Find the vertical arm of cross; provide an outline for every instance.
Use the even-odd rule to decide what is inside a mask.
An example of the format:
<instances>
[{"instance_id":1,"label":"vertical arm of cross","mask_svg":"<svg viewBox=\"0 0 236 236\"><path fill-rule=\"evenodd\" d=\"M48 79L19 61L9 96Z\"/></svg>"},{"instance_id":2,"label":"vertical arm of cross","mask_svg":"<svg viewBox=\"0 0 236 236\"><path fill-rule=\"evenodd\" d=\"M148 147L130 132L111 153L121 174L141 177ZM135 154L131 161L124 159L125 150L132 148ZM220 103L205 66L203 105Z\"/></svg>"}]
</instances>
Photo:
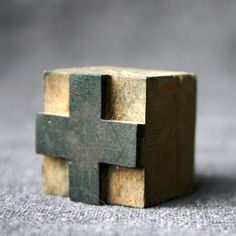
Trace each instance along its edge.
<instances>
[{"instance_id":1,"label":"vertical arm of cross","mask_svg":"<svg viewBox=\"0 0 236 236\"><path fill-rule=\"evenodd\" d=\"M101 119L102 111L102 76L98 75L79 75L71 75L70 80L70 117L69 122L70 138L70 159L71 161L69 167L69 195L72 200L96 204L99 204L100 183L99 185L99 163L104 163L129 167L137 167L137 158L140 136L140 125L125 122L105 121Z\"/></svg>"},{"instance_id":2,"label":"vertical arm of cross","mask_svg":"<svg viewBox=\"0 0 236 236\"><path fill-rule=\"evenodd\" d=\"M71 151L70 156L71 161L69 164L69 195L71 200L99 204L99 172L97 159L97 152L94 151L94 147L99 148L94 141L96 134L96 124L101 120L102 94L102 75L88 75L76 74L70 76L70 127L72 136L70 138L72 142L70 144L77 143L76 145L71 146L70 151Z\"/></svg>"},{"instance_id":3,"label":"vertical arm of cross","mask_svg":"<svg viewBox=\"0 0 236 236\"><path fill-rule=\"evenodd\" d=\"M101 99L102 99L101 95L102 91L101 84L101 75L81 75L83 74L78 75L74 74L76 75L71 75L70 80L70 116L74 115L82 117L85 117L86 121L88 120L87 118L90 117L94 120L96 119L100 119L101 117L101 108L102 104Z\"/></svg>"},{"instance_id":4,"label":"vertical arm of cross","mask_svg":"<svg viewBox=\"0 0 236 236\"><path fill-rule=\"evenodd\" d=\"M40 154L51 155L51 156L62 157L67 158L68 156L67 145L68 147L67 140L67 130L68 118L64 117L46 114L40 113L42 114L37 114L36 119L36 152Z\"/></svg>"}]
</instances>

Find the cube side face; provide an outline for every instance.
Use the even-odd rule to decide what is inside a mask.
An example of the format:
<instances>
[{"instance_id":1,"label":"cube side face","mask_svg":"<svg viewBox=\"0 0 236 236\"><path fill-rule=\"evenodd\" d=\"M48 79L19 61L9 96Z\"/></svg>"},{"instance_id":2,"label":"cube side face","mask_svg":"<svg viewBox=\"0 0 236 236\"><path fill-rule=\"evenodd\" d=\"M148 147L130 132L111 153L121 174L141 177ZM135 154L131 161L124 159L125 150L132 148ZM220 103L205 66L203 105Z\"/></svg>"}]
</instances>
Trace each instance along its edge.
<instances>
[{"instance_id":1,"label":"cube side face","mask_svg":"<svg viewBox=\"0 0 236 236\"><path fill-rule=\"evenodd\" d=\"M104 90L105 94L104 101L105 99L104 118L107 119L133 121L139 123L145 123L146 89L146 80L131 78L126 78L118 76L111 76L111 79L107 81L106 86ZM124 205L138 207L144 207L144 169L140 168L128 168L105 165L101 169L100 173L101 177L101 201L112 204ZM52 72L46 72L44 80L44 98L45 102L44 107L44 112L55 114L62 116L69 116L69 87L70 73ZM46 193L58 195L68 196L69 190L69 176L68 161L62 158L58 158L47 156L45 156L43 160L43 189Z\"/></svg>"},{"instance_id":2,"label":"cube side face","mask_svg":"<svg viewBox=\"0 0 236 236\"><path fill-rule=\"evenodd\" d=\"M195 127L196 105L196 80L193 74L188 75L170 76L166 77L152 78L147 78L147 96L146 113L145 146L145 206L155 205L161 202L189 192L193 189L194 163L194 143Z\"/></svg>"}]
</instances>

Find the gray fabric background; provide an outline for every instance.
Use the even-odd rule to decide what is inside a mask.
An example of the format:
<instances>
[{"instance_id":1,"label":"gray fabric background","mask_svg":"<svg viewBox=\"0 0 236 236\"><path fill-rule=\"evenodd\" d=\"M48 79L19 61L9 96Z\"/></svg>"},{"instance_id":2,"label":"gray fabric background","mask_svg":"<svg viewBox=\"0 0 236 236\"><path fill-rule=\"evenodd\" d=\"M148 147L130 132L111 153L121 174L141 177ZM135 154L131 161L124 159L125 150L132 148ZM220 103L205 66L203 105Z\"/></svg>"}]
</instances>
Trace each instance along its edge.
<instances>
[{"instance_id":1,"label":"gray fabric background","mask_svg":"<svg viewBox=\"0 0 236 236\"><path fill-rule=\"evenodd\" d=\"M0 212L0 235L164 235L232 235L236 233L236 140L235 79L236 57L236 2L232 0L196 0L152 0L143 1L97 0L75 1L53 0L49 1L9 0L0 2ZM40 176L41 172L41 157L34 152L34 120L36 112L42 111L43 97L42 73L44 69L90 65L112 65L162 69L193 71L198 74L198 112L196 146L196 190L193 194L147 209L137 209L115 206L93 206L71 202L65 198L48 196L42 193Z\"/></svg>"}]
</instances>

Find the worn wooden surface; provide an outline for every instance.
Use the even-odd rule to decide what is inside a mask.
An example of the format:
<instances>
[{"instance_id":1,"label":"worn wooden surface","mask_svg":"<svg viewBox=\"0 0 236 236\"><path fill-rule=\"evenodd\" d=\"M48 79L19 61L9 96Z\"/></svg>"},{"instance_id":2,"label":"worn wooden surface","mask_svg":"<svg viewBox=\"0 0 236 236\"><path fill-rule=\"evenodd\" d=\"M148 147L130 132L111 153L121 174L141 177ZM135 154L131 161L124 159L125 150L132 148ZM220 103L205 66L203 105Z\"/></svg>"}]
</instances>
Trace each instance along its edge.
<instances>
[{"instance_id":1,"label":"worn wooden surface","mask_svg":"<svg viewBox=\"0 0 236 236\"><path fill-rule=\"evenodd\" d=\"M43 184L43 191L51 194L56 195L68 196L69 180L68 182L69 169L69 165L68 161L62 158L58 159L57 157L48 156L44 156L43 161L42 172L43 180L42 178Z\"/></svg>"},{"instance_id":2,"label":"worn wooden surface","mask_svg":"<svg viewBox=\"0 0 236 236\"><path fill-rule=\"evenodd\" d=\"M189 75L175 77L171 76L155 78L149 78L147 81L147 101L145 139L145 192L146 206L158 204L160 202L192 191L193 187L194 163L194 140L195 118L195 79Z\"/></svg>"},{"instance_id":3,"label":"worn wooden surface","mask_svg":"<svg viewBox=\"0 0 236 236\"><path fill-rule=\"evenodd\" d=\"M45 74L45 112L69 117L69 74L74 72L94 74L112 75L108 81L104 96L106 102L103 112L103 118L108 119L131 121L146 124L145 137L142 146L142 159L145 160L145 169L117 167L106 165L101 169L105 171L101 175L102 188L101 200L107 203L141 207L153 205L165 200L185 193L191 190L193 186L193 146L195 115L195 75L179 72L151 71L130 69L116 68L92 67L94 68L76 68L61 70L57 70ZM65 195L61 193L60 187L53 183L55 179L51 179L43 182L45 191L52 194ZM51 166L55 165L55 159L48 157L43 165L45 169L51 170ZM64 172L66 172L66 160L56 159L60 166L64 166ZM61 175L66 177L63 186L68 186L68 174ZM43 173L45 179L45 170Z\"/></svg>"},{"instance_id":4,"label":"worn wooden surface","mask_svg":"<svg viewBox=\"0 0 236 236\"><path fill-rule=\"evenodd\" d=\"M122 205L142 207L146 206L145 205L145 194L144 168L130 168L108 165L104 165L102 169L101 176L102 181L101 182L101 201L104 203Z\"/></svg>"}]
</instances>

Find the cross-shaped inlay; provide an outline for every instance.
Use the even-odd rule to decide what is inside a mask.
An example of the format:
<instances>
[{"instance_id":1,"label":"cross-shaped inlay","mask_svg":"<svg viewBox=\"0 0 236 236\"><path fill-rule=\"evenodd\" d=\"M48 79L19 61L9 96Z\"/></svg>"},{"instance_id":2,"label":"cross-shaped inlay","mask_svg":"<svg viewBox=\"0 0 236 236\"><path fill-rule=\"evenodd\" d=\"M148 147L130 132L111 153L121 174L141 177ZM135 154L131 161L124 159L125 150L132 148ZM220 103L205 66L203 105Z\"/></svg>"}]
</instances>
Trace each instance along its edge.
<instances>
[{"instance_id":1,"label":"cross-shaped inlay","mask_svg":"<svg viewBox=\"0 0 236 236\"><path fill-rule=\"evenodd\" d=\"M102 81L108 78L98 75L81 75L75 74L70 76L70 101L69 106L70 112L69 117L64 117L45 113L37 114L36 123L36 147L37 153L58 157L66 158L69 162L69 196L72 200L77 201L94 204L100 204L100 176L99 169L101 163L129 167L136 167L138 164L138 160L140 152L141 139L143 135L144 125L124 121L106 120L102 119Z\"/></svg>"}]
</instances>

